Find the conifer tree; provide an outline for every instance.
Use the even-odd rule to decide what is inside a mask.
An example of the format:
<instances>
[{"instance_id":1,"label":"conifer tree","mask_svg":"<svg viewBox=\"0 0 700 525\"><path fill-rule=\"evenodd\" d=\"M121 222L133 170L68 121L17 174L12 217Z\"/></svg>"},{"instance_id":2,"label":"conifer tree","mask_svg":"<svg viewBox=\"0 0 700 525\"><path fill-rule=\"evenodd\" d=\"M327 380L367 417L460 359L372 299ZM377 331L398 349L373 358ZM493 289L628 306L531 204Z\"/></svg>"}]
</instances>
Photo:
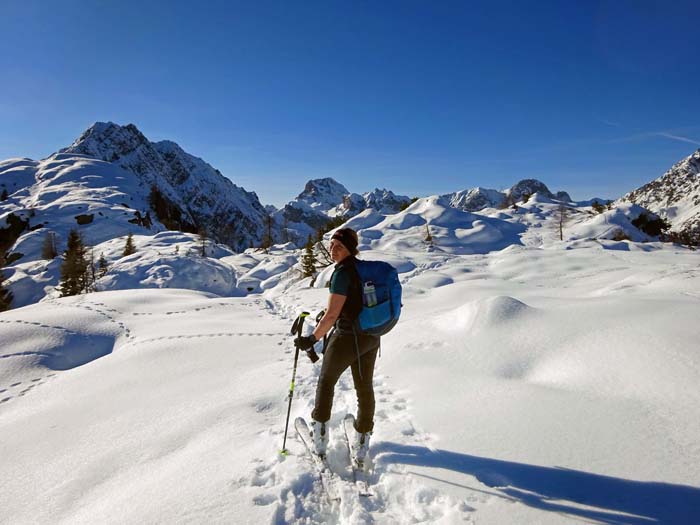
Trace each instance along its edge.
<instances>
[{"instance_id":1,"label":"conifer tree","mask_svg":"<svg viewBox=\"0 0 700 525\"><path fill-rule=\"evenodd\" d=\"M101 253L98 262L98 278L102 278L108 272L109 268L108 262L106 260L103 253Z\"/></svg>"},{"instance_id":2,"label":"conifer tree","mask_svg":"<svg viewBox=\"0 0 700 525\"><path fill-rule=\"evenodd\" d=\"M557 221L559 233L560 241L563 241L563 228L569 217L570 209L562 203L560 204L555 213L555 218Z\"/></svg>"},{"instance_id":3,"label":"conifer tree","mask_svg":"<svg viewBox=\"0 0 700 525\"><path fill-rule=\"evenodd\" d=\"M61 277L59 286L59 290L62 296L70 296L78 294L87 289L88 279L88 262L86 259L85 248L79 233L75 230L71 230L68 237L67 248L64 254L64 260L61 266Z\"/></svg>"},{"instance_id":4,"label":"conifer tree","mask_svg":"<svg viewBox=\"0 0 700 525\"><path fill-rule=\"evenodd\" d=\"M136 253L136 249L133 242L133 238L132 233L129 233L127 237L124 250L122 256L127 256Z\"/></svg>"},{"instance_id":5,"label":"conifer tree","mask_svg":"<svg viewBox=\"0 0 700 525\"><path fill-rule=\"evenodd\" d=\"M85 286L84 288L86 292L90 292L95 291L95 283L97 279L97 275L96 266L94 255L94 248L90 248L90 254L89 259L86 270L85 282Z\"/></svg>"},{"instance_id":6,"label":"conifer tree","mask_svg":"<svg viewBox=\"0 0 700 525\"><path fill-rule=\"evenodd\" d=\"M4 254L0 250L0 312L4 311L9 309L13 298L13 296L9 289L5 288L5 277L1 269L5 262Z\"/></svg>"},{"instance_id":7,"label":"conifer tree","mask_svg":"<svg viewBox=\"0 0 700 525\"><path fill-rule=\"evenodd\" d=\"M6 188L4 189L3 189L2 193L0 196L0 201L4 201L8 199L8 193Z\"/></svg>"},{"instance_id":8,"label":"conifer tree","mask_svg":"<svg viewBox=\"0 0 700 525\"><path fill-rule=\"evenodd\" d=\"M55 237L54 232L48 232L45 237L43 242L42 249L42 258L47 260L51 260L55 258L58 254L56 246Z\"/></svg>"},{"instance_id":9,"label":"conifer tree","mask_svg":"<svg viewBox=\"0 0 700 525\"><path fill-rule=\"evenodd\" d=\"M305 250L304 254L302 258L302 272L304 277L313 277L316 272L316 261L313 250L313 241L310 235L305 246Z\"/></svg>"},{"instance_id":10,"label":"conifer tree","mask_svg":"<svg viewBox=\"0 0 700 525\"><path fill-rule=\"evenodd\" d=\"M206 252L206 248L207 238L208 238L207 233L205 229L201 228L198 233L199 237L200 245L200 254L203 258L207 256Z\"/></svg>"},{"instance_id":11,"label":"conifer tree","mask_svg":"<svg viewBox=\"0 0 700 525\"><path fill-rule=\"evenodd\" d=\"M593 210L598 214L604 213L606 210L606 206L596 201L597 202L593 202L592 207Z\"/></svg>"}]
</instances>

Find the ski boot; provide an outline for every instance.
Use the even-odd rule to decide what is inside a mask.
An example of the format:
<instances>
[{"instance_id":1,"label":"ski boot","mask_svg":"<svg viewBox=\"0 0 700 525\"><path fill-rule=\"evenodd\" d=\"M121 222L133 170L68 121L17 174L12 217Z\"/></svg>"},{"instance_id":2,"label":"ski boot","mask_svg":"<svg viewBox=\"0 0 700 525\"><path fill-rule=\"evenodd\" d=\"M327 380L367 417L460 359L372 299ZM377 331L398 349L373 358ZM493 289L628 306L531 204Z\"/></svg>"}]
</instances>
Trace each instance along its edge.
<instances>
[{"instance_id":1,"label":"ski boot","mask_svg":"<svg viewBox=\"0 0 700 525\"><path fill-rule=\"evenodd\" d=\"M329 439L327 428L327 424L313 420L311 421L310 429L316 454L323 458L326 456L327 447Z\"/></svg>"},{"instance_id":2,"label":"ski boot","mask_svg":"<svg viewBox=\"0 0 700 525\"><path fill-rule=\"evenodd\" d=\"M356 431L355 434L352 445L352 452L353 458L359 468L363 469L368 456L370 442L371 432L361 433Z\"/></svg>"}]
</instances>

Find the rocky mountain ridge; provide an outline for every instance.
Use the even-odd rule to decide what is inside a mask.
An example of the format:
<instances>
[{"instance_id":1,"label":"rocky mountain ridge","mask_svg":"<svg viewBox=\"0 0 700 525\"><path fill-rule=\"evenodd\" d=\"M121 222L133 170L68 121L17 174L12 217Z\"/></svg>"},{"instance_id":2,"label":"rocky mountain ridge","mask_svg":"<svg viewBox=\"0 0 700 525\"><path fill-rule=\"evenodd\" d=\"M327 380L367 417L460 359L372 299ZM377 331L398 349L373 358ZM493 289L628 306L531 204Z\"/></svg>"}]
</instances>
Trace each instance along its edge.
<instances>
[{"instance_id":1,"label":"rocky mountain ridge","mask_svg":"<svg viewBox=\"0 0 700 525\"><path fill-rule=\"evenodd\" d=\"M76 153L113 163L136 174L142 182L144 191L149 194L154 186L170 204L170 209L176 211L176 217L170 227L186 231L205 231L207 235L236 249L242 249L260 243L265 235L265 222L268 215L255 193L247 191L239 187L206 162L187 153L175 143L170 141L151 142L132 124L122 126L109 122L97 122L83 133L74 143L59 152L68 154Z\"/></svg>"},{"instance_id":2,"label":"rocky mountain ridge","mask_svg":"<svg viewBox=\"0 0 700 525\"><path fill-rule=\"evenodd\" d=\"M449 202L451 206L464 211L475 212L488 208L503 208L524 200L527 197L537 194L542 197L567 203L573 202L567 192L561 191L554 195L544 183L535 179L524 179L519 181L506 191L478 187L442 195L441 198Z\"/></svg>"},{"instance_id":3,"label":"rocky mountain ridge","mask_svg":"<svg viewBox=\"0 0 700 525\"><path fill-rule=\"evenodd\" d=\"M406 196L398 196L386 189L376 189L361 195L349 192L347 188L332 178L322 178L308 181L303 191L293 200L287 203L282 209L277 211L273 216L277 224L282 224L283 235L298 245L303 244L310 235L314 236L316 231L326 226L331 219L350 218L367 209L373 209L380 213L389 214L397 213L412 200Z\"/></svg>"},{"instance_id":4,"label":"rocky mountain ridge","mask_svg":"<svg viewBox=\"0 0 700 525\"><path fill-rule=\"evenodd\" d=\"M680 232L689 232L696 235L700 233L700 149L675 164L660 177L628 193L616 202L628 202L635 203L661 216L669 221L673 230Z\"/></svg>"}]
</instances>

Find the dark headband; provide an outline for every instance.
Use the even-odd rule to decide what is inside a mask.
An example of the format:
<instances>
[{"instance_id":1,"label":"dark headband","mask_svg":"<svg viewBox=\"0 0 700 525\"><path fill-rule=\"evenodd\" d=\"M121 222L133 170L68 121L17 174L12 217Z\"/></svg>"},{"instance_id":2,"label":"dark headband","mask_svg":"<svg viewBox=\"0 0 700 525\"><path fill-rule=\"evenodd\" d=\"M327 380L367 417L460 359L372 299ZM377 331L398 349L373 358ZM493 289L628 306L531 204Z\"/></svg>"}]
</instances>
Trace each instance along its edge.
<instances>
[{"instance_id":1,"label":"dark headband","mask_svg":"<svg viewBox=\"0 0 700 525\"><path fill-rule=\"evenodd\" d=\"M332 238L342 243L348 250L351 254L355 254L357 247L358 243L355 232L349 228L341 228L333 234Z\"/></svg>"}]
</instances>

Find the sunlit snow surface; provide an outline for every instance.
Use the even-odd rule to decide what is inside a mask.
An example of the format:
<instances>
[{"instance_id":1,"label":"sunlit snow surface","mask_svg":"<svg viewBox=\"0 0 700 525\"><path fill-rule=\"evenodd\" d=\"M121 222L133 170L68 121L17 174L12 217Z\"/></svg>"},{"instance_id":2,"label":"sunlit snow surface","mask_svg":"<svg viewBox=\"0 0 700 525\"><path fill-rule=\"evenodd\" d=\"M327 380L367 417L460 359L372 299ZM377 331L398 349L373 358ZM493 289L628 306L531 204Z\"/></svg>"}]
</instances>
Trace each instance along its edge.
<instances>
[{"instance_id":1,"label":"sunlit snow surface","mask_svg":"<svg viewBox=\"0 0 700 525\"><path fill-rule=\"evenodd\" d=\"M515 213L494 210L479 216L446 208L436 199L418 201L403 214L385 217L366 212L351 220L360 231L363 258L388 260L399 269L405 297L401 322L383 341L375 377L377 408L373 448L372 498L361 498L347 485L341 505L329 506L292 430L288 439L289 457L280 456L294 353L289 328L301 309L315 314L326 304L328 268L313 283L298 276L298 252L280 248L270 254L218 252L207 258L174 254L197 249L194 240L166 232L138 240L140 254L115 261L111 290L69 298L45 297L40 303L0 314L0 523L296 523L665 524L700 523L700 254L670 245L588 239L589 232L627 221L612 212L606 221L589 216L569 226L569 241L560 242L551 214L556 205L536 200ZM337 386L331 428L330 462L348 480L339 424L346 412L356 410L351 376L345 374ZM319 369L301 355L291 416L309 416ZM423 242L427 222L436 240L431 248ZM457 230L465 230L464 247L457 242Z\"/></svg>"}]
</instances>

